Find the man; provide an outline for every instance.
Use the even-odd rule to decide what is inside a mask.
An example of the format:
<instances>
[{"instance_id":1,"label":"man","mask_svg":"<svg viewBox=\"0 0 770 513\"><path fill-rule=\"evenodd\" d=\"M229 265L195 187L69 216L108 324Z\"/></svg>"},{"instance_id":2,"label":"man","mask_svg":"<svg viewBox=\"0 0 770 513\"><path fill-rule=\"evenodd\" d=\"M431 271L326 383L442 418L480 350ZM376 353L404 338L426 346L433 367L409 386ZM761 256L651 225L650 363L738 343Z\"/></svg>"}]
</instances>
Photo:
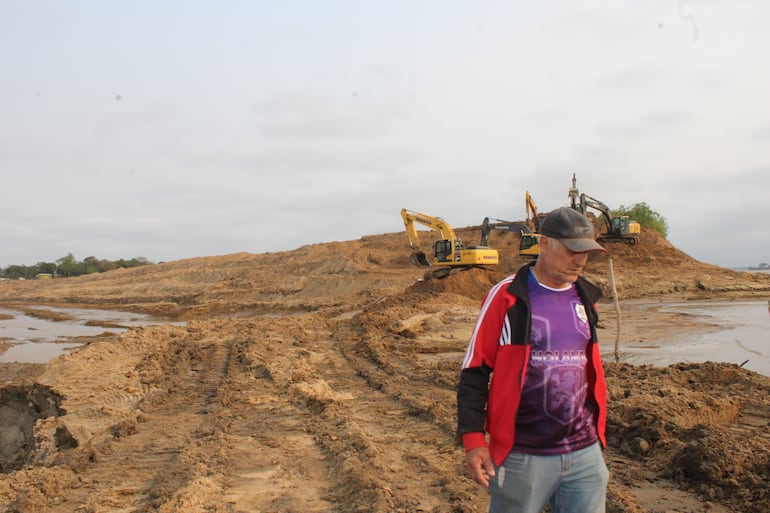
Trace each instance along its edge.
<instances>
[{"instance_id":1,"label":"man","mask_svg":"<svg viewBox=\"0 0 770 513\"><path fill-rule=\"evenodd\" d=\"M605 446L606 386L596 332L597 315L595 304L601 296L600 290L580 276L591 252L606 251L594 239L594 229L590 220L574 209L563 207L548 214L541 224L540 255L535 263L523 266L518 272L495 285L485 296L462 366L457 394L459 432L466 450L466 465L473 479L489 489L491 513L540 513L545 504L550 504L551 513L600 513L605 511L606 487L609 475L601 449Z\"/></svg>"}]
</instances>

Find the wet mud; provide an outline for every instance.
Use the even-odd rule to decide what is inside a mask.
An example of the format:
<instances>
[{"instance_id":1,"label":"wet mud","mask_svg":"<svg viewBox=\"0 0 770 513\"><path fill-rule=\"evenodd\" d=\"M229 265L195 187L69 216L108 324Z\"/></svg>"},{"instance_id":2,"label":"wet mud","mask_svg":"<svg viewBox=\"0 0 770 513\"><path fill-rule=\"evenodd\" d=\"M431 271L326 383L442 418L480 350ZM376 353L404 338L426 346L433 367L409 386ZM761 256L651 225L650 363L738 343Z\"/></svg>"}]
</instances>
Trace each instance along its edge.
<instances>
[{"instance_id":1,"label":"wet mud","mask_svg":"<svg viewBox=\"0 0 770 513\"><path fill-rule=\"evenodd\" d=\"M0 474L0 511L17 513L126 512L244 512L305 513L391 512L476 513L488 510L486 493L467 476L455 425L455 389L460 363L487 287L524 263L516 257L517 237L490 239L491 246L500 248L503 264L497 269L470 269L436 281L422 281L423 270L408 265L409 248L403 233L366 236L359 240L306 246L290 252L206 257L72 279L0 284L0 301L63 307L112 309L169 316L181 324L138 327L99 337L39 368L3 365L5 473ZM664 332L700 331L699 323L672 312L621 313L622 329L618 329L610 301L599 304L609 392L607 463L611 471L607 507L608 513L746 513L770 510L770 378L731 363L681 362L665 366L637 365L613 361L612 343L619 331L622 344L650 341ZM618 291L624 299L755 299L770 295L770 278L731 272L696 262L652 234L644 234L638 246L612 249ZM586 275L610 291L606 260L593 260ZM460 234L471 241L475 229Z\"/></svg>"}]
</instances>

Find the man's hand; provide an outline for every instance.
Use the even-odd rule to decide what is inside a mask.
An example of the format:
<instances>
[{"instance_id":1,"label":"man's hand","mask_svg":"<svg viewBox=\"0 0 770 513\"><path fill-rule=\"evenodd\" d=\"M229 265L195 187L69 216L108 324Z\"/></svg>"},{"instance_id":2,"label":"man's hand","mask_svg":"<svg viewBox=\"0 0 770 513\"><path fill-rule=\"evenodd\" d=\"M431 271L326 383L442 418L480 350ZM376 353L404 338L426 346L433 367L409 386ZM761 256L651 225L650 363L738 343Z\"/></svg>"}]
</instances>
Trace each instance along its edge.
<instances>
[{"instance_id":1,"label":"man's hand","mask_svg":"<svg viewBox=\"0 0 770 513\"><path fill-rule=\"evenodd\" d=\"M489 451L487 447L479 447L470 450L466 454L466 465L473 480L485 487L488 487L490 478L495 476L494 466Z\"/></svg>"}]
</instances>

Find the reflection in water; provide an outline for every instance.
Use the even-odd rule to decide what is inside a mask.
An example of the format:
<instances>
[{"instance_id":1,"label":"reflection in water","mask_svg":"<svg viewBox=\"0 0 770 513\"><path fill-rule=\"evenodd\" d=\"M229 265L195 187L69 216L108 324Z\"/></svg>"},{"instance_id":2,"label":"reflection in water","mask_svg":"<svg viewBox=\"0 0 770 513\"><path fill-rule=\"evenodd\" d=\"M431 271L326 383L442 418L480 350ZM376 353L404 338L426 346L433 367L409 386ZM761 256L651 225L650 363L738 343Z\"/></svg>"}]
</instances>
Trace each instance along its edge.
<instances>
[{"instance_id":1,"label":"reflection in water","mask_svg":"<svg viewBox=\"0 0 770 513\"><path fill-rule=\"evenodd\" d=\"M734 363L761 374L770 376L770 316L768 316L767 303L763 301L723 301L687 303L670 303L660 307L661 311L684 313L716 326L713 330L683 335L674 338L668 337L664 340L646 340L645 346L655 345L656 347L640 347L628 346L621 348L621 360L633 364L652 364L658 366L664 366L678 362L700 362L709 361Z\"/></svg>"},{"instance_id":2,"label":"reflection in water","mask_svg":"<svg viewBox=\"0 0 770 513\"><path fill-rule=\"evenodd\" d=\"M136 313L104 310L41 307L40 309L65 314L72 320L55 321L34 317L22 311L7 309L0 309L0 313L12 318L6 319L0 318L0 341L15 343L0 355L0 362L45 363L69 350L82 345L66 341L76 337L88 337L101 335L106 332L121 333L132 327L163 324L172 324L183 325L187 323L172 323L146 315Z\"/></svg>"},{"instance_id":3,"label":"reflection in water","mask_svg":"<svg viewBox=\"0 0 770 513\"><path fill-rule=\"evenodd\" d=\"M33 342L35 343L24 343L13 346L0 355L0 362L41 363L46 363L73 348L79 347L82 344L74 343Z\"/></svg>"}]
</instances>

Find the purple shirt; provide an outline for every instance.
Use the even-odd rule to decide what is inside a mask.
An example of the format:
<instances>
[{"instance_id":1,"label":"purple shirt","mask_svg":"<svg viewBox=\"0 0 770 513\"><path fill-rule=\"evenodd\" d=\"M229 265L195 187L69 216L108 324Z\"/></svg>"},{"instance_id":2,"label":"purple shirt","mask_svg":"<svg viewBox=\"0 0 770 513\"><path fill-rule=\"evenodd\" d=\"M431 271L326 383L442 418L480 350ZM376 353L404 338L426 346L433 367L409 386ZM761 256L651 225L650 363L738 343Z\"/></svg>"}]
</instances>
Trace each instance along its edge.
<instances>
[{"instance_id":1,"label":"purple shirt","mask_svg":"<svg viewBox=\"0 0 770 513\"><path fill-rule=\"evenodd\" d=\"M586 353L590 332L587 314L574 285L562 290L551 289L538 283L530 271L528 288L531 311L531 350L519 408L517 412L514 450L523 453L546 455L563 454L589 446L597 441L595 406L591 400L588 404L587 358Z\"/></svg>"}]
</instances>

